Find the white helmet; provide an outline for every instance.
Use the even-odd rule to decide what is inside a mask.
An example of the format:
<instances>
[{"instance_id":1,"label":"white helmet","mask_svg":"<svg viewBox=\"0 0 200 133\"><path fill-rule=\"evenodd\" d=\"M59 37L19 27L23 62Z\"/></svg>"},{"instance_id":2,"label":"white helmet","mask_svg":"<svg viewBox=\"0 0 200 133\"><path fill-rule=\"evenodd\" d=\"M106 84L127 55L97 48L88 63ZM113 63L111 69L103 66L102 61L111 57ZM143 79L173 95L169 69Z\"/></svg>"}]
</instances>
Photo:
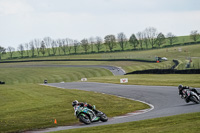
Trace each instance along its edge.
<instances>
[{"instance_id":1,"label":"white helmet","mask_svg":"<svg viewBox=\"0 0 200 133\"><path fill-rule=\"evenodd\" d=\"M72 102L72 105L73 107L79 103L76 99L75 101Z\"/></svg>"}]
</instances>

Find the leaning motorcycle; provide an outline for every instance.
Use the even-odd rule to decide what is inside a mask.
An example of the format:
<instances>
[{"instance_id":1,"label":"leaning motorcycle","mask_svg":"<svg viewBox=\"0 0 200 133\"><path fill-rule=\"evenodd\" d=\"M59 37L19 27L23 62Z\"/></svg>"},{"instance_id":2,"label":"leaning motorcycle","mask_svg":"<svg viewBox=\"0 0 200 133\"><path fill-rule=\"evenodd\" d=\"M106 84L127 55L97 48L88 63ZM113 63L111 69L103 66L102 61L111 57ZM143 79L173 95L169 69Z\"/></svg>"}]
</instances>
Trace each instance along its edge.
<instances>
[{"instance_id":1,"label":"leaning motorcycle","mask_svg":"<svg viewBox=\"0 0 200 133\"><path fill-rule=\"evenodd\" d=\"M200 103L200 99L199 94L198 96L195 92L188 90L190 89L185 89L181 92L183 92L183 98L186 100L187 99L186 103L188 101L189 103L190 101L195 103L198 104Z\"/></svg>"},{"instance_id":2,"label":"leaning motorcycle","mask_svg":"<svg viewBox=\"0 0 200 133\"><path fill-rule=\"evenodd\" d=\"M97 114L94 113L94 111L86 107L76 106L74 108L75 113L74 111L74 115L78 118L80 122L87 124L91 124L90 123L99 121L106 122L108 120L107 116L102 112L100 111L99 110ZM92 107L95 108L95 106Z\"/></svg>"}]
</instances>

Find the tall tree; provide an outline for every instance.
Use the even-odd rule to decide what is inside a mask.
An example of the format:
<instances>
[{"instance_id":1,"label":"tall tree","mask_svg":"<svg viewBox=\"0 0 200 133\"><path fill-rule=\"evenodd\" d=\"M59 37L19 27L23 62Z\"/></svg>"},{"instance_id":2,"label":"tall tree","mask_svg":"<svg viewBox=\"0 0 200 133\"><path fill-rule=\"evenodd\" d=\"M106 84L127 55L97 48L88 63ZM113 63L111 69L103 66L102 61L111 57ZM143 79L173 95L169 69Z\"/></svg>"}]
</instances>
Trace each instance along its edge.
<instances>
[{"instance_id":1,"label":"tall tree","mask_svg":"<svg viewBox=\"0 0 200 133\"><path fill-rule=\"evenodd\" d=\"M124 51L125 44L127 44L127 40L126 35L122 32L120 33L118 33L117 37L119 45L120 45L122 51Z\"/></svg>"},{"instance_id":2,"label":"tall tree","mask_svg":"<svg viewBox=\"0 0 200 133\"><path fill-rule=\"evenodd\" d=\"M62 39L61 41L60 39L56 41L58 45L58 51L59 55L61 55L61 51L62 51L63 44Z\"/></svg>"},{"instance_id":3,"label":"tall tree","mask_svg":"<svg viewBox=\"0 0 200 133\"><path fill-rule=\"evenodd\" d=\"M74 52L76 55L78 47L80 43L79 44L78 40L74 40L73 42Z\"/></svg>"},{"instance_id":4,"label":"tall tree","mask_svg":"<svg viewBox=\"0 0 200 133\"><path fill-rule=\"evenodd\" d=\"M21 43L18 47L18 51L21 55L22 59L23 57L24 51L24 47Z\"/></svg>"},{"instance_id":5,"label":"tall tree","mask_svg":"<svg viewBox=\"0 0 200 133\"><path fill-rule=\"evenodd\" d=\"M42 40L44 40L45 45L48 55L51 55L51 47L52 39L50 37L46 37Z\"/></svg>"},{"instance_id":6,"label":"tall tree","mask_svg":"<svg viewBox=\"0 0 200 133\"><path fill-rule=\"evenodd\" d=\"M89 43L91 48L91 52L94 52L94 47L95 41L94 37L90 37L89 39Z\"/></svg>"},{"instance_id":7,"label":"tall tree","mask_svg":"<svg viewBox=\"0 0 200 133\"><path fill-rule=\"evenodd\" d=\"M131 46L132 44L135 50L136 48L137 47L139 43L135 35L136 34L132 34L129 39L129 44L130 42Z\"/></svg>"},{"instance_id":8,"label":"tall tree","mask_svg":"<svg viewBox=\"0 0 200 133\"><path fill-rule=\"evenodd\" d=\"M14 57L13 56L13 54L15 50L15 48L9 46L7 49L10 55L10 58Z\"/></svg>"},{"instance_id":9,"label":"tall tree","mask_svg":"<svg viewBox=\"0 0 200 133\"><path fill-rule=\"evenodd\" d=\"M0 61L2 57L2 55L6 53L6 49L5 48L0 46Z\"/></svg>"},{"instance_id":10,"label":"tall tree","mask_svg":"<svg viewBox=\"0 0 200 133\"><path fill-rule=\"evenodd\" d=\"M144 31L143 30L144 40L143 38L144 44L146 47L147 50L149 45L149 40L146 32Z\"/></svg>"},{"instance_id":11,"label":"tall tree","mask_svg":"<svg viewBox=\"0 0 200 133\"><path fill-rule=\"evenodd\" d=\"M29 56L29 43L25 43L25 45L27 56Z\"/></svg>"},{"instance_id":12,"label":"tall tree","mask_svg":"<svg viewBox=\"0 0 200 133\"><path fill-rule=\"evenodd\" d=\"M30 41L29 44L32 56L31 54L31 56L34 57L35 55L35 50L34 41Z\"/></svg>"},{"instance_id":13,"label":"tall tree","mask_svg":"<svg viewBox=\"0 0 200 133\"><path fill-rule=\"evenodd\" d=\"M88 51L90 47L89 43L87 39L83 39L82 41L81 39L81 45L85 52L86 54L87 52Z\"/></svg>"},{"instance_id":14,"label":"tall tree","mask_svg":"<svg viewBox=\"0 0 200 133\"><path fill-rule=\"evenodd\" d=\"M40 52L41 52L44 57L46 49L45 43L46 42L42 41L41 42Z\"/></svg>"},{"instance_id":15,"label":"tall tree","mask_svg":"<svg viewBox=\"0 0 200 133\"><path fill-rule=\"evenodd\" d=\"M53 52L53 55L56 55L57 47L58 46L56 41L53 40L51 43L51 47Z\"/></svg>"},{"instance_id":16,"label":"tall tree","mask_svg":"<svg viewBox=\"0 0 200 133\"><path fill-rule=\"evenodd\" d=\"M145 31L144 31L148 39L148 40L152 47L153 48L156 43L157 36L158 35L157 30L157 29L153 27L148 27L150 28L146 28Z\"/></svg>"},{"instance_id":17,"label":"tall tree","mask_svg":"<svg viewBox=\"0 0 200 133\"><path fill-rule=\"evenodd\" d=\"M200 35L197 30L193 30L195 31L191 31L190 36L190 37L195 43L200 37Z\"/></svg>"},{"instance_id":18,"label":"tall tree","mask_svg":"<svg viewBox=\"0 0 200 133\"><path fill-rule=\"evenodd\" d=\"M66 38L66 46L67 50L69 53L70 54L72 49L73 41L72 39Z\"/></svg>"},{"instance_id":19,"label":"tall tree","mask_svg":"<svg viewBox=\"0 0 200 133\"><path fill-rule=\"evenodd\" d=\"M95 45L98 51L98 53L99 53L102 47L102 38L97 36L95 39Z\"/></svg>"},{"instance_id":20,"label":"tall tree","mask_svg":"<svg viewBox=\"0 0 200 133\"><path fill-rule=\"evenodd\" d=\"M157 39L156 43L157 43L159 47L163 44L165 43L165 37L163 33L159 33L157 37Z\"/></svg>"},{"instance_id":21,"label":"tall tree","mask_svg":"<svg viewBox=\"0 0 200 133\"><path fill-rule=\"evenodd\" d=\"M170 44L171 45L173 45L176 41L177 43L178 39L175 35L170 32L169 32L166 37Z\"/></svg>"},{"instance_id":22,"label":"tall tree","mask_svg":"<svg viewBox=\"0 0 200 133\"><path fill-rule=\"evenodd\" d=\"M139 32L135 35L137 35L138 41L141 49L143 49L144 36L143 32Z\"/></svg>"},{"instance_id":23,"label":"tall tree","mask_svg":"<svg viewBox=\"0 0 200 133\"><path fill-rule=\"evenodd\" d=\"M104 37L105 43L105 44L109 49L111 52L113 49L116 45L116 39L114 35L108 35Z\"/></svg>"},{"instance_id":24,"label":"tall tree","mask_svg":"<svg viewBox=\"0 0 200 133\"><path fill-rule=\"evenodd\" d=\"M38 39L34 39L34 43L36 51L37 51L37 55L39 56L40 50L41 41Z\"/></svg>"},{"instance_id":25,"label":"tall tree","mask_svg":"<svg viewBox=\"0 0 200 133\"><path fill-rule=\"evenodd\" d=\"M65 55L66 55L67 49L66 40L64 39L58 39L57 42L59 45L59 46L63 52L64 54Z\"/></svg>"}]
</instances>

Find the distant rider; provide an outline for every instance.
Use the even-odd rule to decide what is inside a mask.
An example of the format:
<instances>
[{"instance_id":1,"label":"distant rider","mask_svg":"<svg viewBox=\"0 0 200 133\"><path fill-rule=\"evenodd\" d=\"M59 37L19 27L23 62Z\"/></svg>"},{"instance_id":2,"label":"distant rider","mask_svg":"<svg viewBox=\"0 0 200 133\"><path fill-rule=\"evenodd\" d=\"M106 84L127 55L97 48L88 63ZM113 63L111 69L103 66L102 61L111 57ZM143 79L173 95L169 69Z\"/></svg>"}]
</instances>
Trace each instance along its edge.
<instances>
[{"instance_id":1,"label":"distant rider","mask_svg":"<svg viewBox=\"0 0 200 133\"><path fill-rule=\"evenodd\" d=\"M181 98L185 98L183 96L183 90L185 89L189 89L189 90L194 92L198 95L200 95L200 93L194 88L192 88L188 86L183 86L181 83L178 87L179 91L179 96L180 94ZM186 98L186 102L190 102L187 100Z\"/></svg>"},{"instance_id":2,"label":"distant rider","mask_svg":"<svg viewBox=\"0 0 200 133\"><path fill-rule=\"evenodd\" d=\"M79 102L76 100L72 102L72 106L74 107L75 106L86 107L94 111L95 114L98 114L100 112L98 110L94 109L92 105L86 103L80 102Z\"/></svg>"}]
</instances>

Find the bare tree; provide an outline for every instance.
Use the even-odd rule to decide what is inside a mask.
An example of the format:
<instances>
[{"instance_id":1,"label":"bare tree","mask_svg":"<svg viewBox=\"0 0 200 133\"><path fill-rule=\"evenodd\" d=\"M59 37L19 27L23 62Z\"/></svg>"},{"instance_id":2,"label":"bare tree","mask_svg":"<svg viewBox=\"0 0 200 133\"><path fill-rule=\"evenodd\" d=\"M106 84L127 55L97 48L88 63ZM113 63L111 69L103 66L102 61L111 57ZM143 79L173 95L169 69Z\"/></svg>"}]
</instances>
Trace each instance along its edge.
<instances>
[{"instance_id":1,"label":"bare tree","mask_svg":"<svg viewBox=\"0 0 200 133\"><path fill-rule=\"evenodd\" d=\"M89 43L91 48L91 52L94 52L94 47L95 41L94 37L90 37L89 39Z\"/></svg>"},{"instance_id":2,"label":"bare tree","mask_svg":"<svg viewBox=\"0 0 200 133\"><path fill-rule=\"evenodd\" d=\"M157 43L159 47L163 44L165 43L165 38L164 34L160 33L159 33L157 37L157 39L156 43Z\"/></svg>"},{"instance_id":3,"label":"bare tree","mask_svg":"<svg viewBox=\"0 0 200 133\"><path fill-rule=\"evenodd\" d=\"M197 30L193 30L195 31L191 31L190 36L190 37L195 43L200 37L200 35Z\"/></svg>"},{"instance_id":4,"label":"bare tree","mask_svg":"<svg viewBox=\"0 0 200 133\"><path fill-rule=\"evenodd\" d=\"M167 37L168 41L169 41L170 45L174 45L172 44L178 41L178 38L170 32L169 32L166 37Z\"/></svg>"},{"instance_id":5,"label":"bare tree","mask_svg":"<svg viewBox=\"0 0 200 133\"><path fill-rule=\"evenodd\" d=\"M143 32L144 37L143 41L146 47L147 50L149 45L149 40L146 32L144 30Z\"/></svg>"},{"instance_id":6,"label":"bare tree","mask_svg":"<svg viewBox=\"0 0 200 133\"><path fill-rule=\"evenodd\" d=\"M113 49L116 45L116 39L114 35L108 35L104 37L105 43L105 44L109 49L111 52Z\"/></svg>"},{"instance_id":7,"label":"bare tree","mask_svg":"<svg viewBox=\"0 0 200 133\"><path fill-rule=\"evenodd\" d=\"M86 54L88 50L89 50L90 46L87 39L83 39L82 41L81 39L81 45L85 52Z\"/></svg>"},{"instance_id":8,"label":"bare tree","mask_svg":"<svg viewBox=\"0 0 200 133\"><path fill-rule=\"evenodd\" d=\"M45 42L43 41L41 41L41 44L40 51L43 55L44 57L46 49Z\"/></svg>"},{"instance_id":9,"label":"bare tree","mask_svg":"<svg viewBox=\"0 0 200 133\"><path fill-rule=\"evenodd\" d=\"M144 36L143 32L139 32L135 35L137 35L138 41L141 49L143 49Z\"/></svg>"},{"instance_id":10,"label":"bare tree","mask_svg":"<svg viewBox=\"0 0 200 133\"><path fill-rule=\"evenodd\" d=\"M14 57L13 56L13 54L15 50L15 48L9 46L7 49L10 55L10 58Z\"/></svg>"},{"instance_id":11,"label":"bare tree","mask_svg":"<svg viewBox=\"0 0 200 133\"><path fill-rule=\"evenodd\" d=\"M53 55L56 55L57 47L58 46L56 41L53 40L51 44L52 49L53 53Z\"/></svg>"},{"instance_id":12,"label":"bare tree","mask_svg":"<svg viewBox=\"0 0 200 133\"><path fill-rule=\"evenodd\" d=\"M36 51L37 51L37 55L39 56L40 50L41 41L38 39L34 39L34 43Z\"/></svg>"},{"instance_id":13,"label":"bare tree","mask_svg":"<svg viewBox=\"0 0 200 133\"><path fill-rule=\"evenodd\" d=\"M63 52L65 56L67 51L66 39L58 39L57 42L59 45L59 46Z\"/></svg>"},{"instance_id":14,"label":"bare tree","mask_svg":"<svg viewBox=\"0 0 200 133\"><path fill-rule=\"evenodd\" d=\"M21 55L22 59L23 57L24 51L24 47L21 43L18 47L18 51Z\"/></svg>"},{"instance_id":15,"label":"bare tree","mask_svg":"<svg viewBox=\"0 0 200 133\"><path fill-rule=\"evenodd\" d=\"M42 40L44 40L45 45L48 55L51 55L51 47L52 39L50 37L46 37Z\"/></svg>"},{"instance_id":16,"label":"bare tree","mask_svg":"<svg viewBox=\"0 0 200 133\"><path fill-rule=\"evenodd\" d=\"M70 55L72 49L73 41L72 39L66 38L66 47Z\"/></svg>"},{"instance_id":17,"label":"bare tree","mask_svg":"<svg viewBox=\"0 0 200 133\"><path fill-rule=\"evenodd\" d=\"M119 45L120 45L122 51L124 51L124 48L127 43L127 39L125 34L122 32L120 33L118 33L117 37Z\"/></svg>"},{"instance_id":18,"label":"bare tree","mask_svg":"<svg viewBox=\"0 0 200 133\"><path fill-rule=\"evenodd\" d=\"M74 52L76 55L78 47L80 43L79 44L78 40L74 40L73 42Z\"/></svg>"},{"instance_id":19,"label":"bare tree","mask_svg":"<svg viewBox=\"0 0 200 133\"><path fill-rule=\"evenodd\" d=\"M30 41L29 44L32 56L33 58L35 55L35 50L34 41Z\"/></svg>"},{"instance_id":20,"label":"bare tree","mask_svg":"<svg viewBox=\"0 0 200 133\"><path fill-rule=\"evenodd\" d=\"M29 43L25 43L25 45L27 56L29 56Z\"/></svg>"},{"instance_id":21,"label":"bare tree","mask_svg":"<svg viewBox=\"0 0 200 133\"><path fill-rule=\"evenodd\" d=\"M97 47L98 53L99 53L102 47L102 38L97 36L95 39L96 39L95 43L96 49Z\"/></svg>"},{"instance_id":22,"label":"bare tree","mask_svg":"<svg viewBox=\"0 0 200 133\"><path fill-rule=\"evenodd\" d=\"M58 50L60 56L61 54L61 53L63 45L63 41L59 39L56 41L58 45Z\"/></svg>"},{"instance_id":23,"label":"bare tree","mask_svg":"<svg viewBox=\"0 0 200 133\"><path fill-rule=\"evenodd\" d=\"M156 43L157 35L158 35L157 30L157 29L153 27L148 27L150 28L146 28L145 31L144 31L147 36L148 40L152 47L153 48Z\"/></svg>"},{"instance_id":24,"label":"bare tree","mask_svg":"<svg viewBox=\"0 0 200 133\"><path fill-rule=\"evenodd\" d=\"M4 56L2 55L6 53L6 49L5 48L0 46L0 59L1 61L1 57Z\"/></svg>"},{"instance_id":25,"label":"bare tree","mask_svg":"<svg viewBox=\"0 0 200 133\"><path fill-rule=\"evenodd\" d=\"M133 44L134 49L136 49L136 47L137 47L139 43L135 35L136 34L132 34L130 37L129 42L132 46Z\"/></svg>"}]
</instances>

